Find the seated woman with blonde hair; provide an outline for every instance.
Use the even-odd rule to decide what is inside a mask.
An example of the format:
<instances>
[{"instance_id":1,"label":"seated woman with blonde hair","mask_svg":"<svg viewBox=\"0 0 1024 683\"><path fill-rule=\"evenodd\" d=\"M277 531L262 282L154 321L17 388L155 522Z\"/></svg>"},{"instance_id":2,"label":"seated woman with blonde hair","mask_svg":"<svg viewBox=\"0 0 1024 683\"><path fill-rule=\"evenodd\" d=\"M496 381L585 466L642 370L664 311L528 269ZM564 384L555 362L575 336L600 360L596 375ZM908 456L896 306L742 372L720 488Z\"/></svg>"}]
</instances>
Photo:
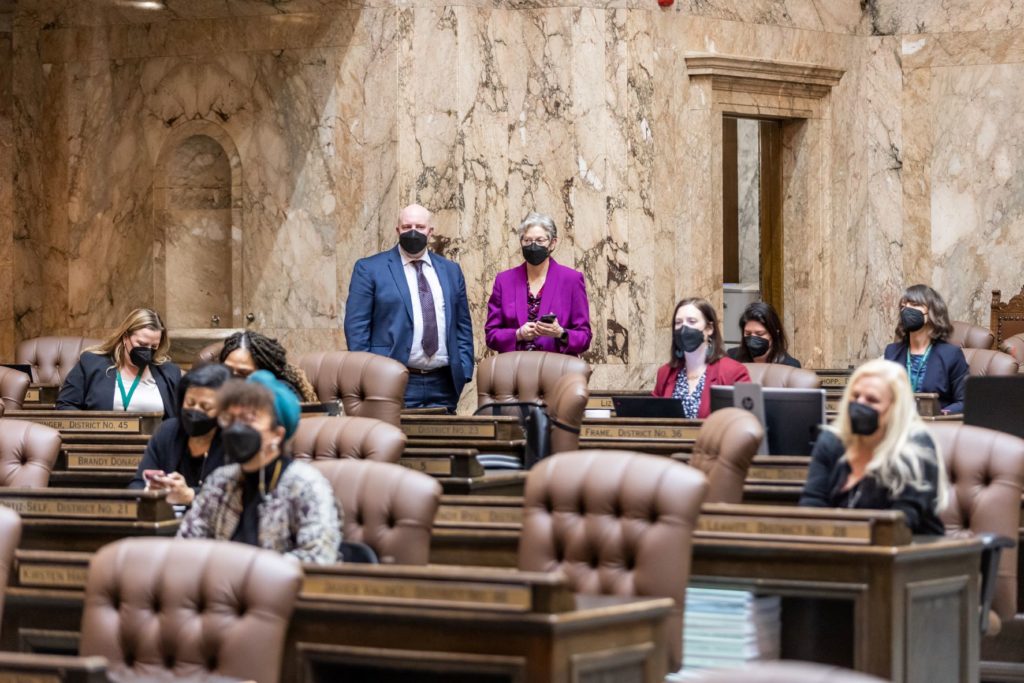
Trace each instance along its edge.
<instances>
[{"instance_id":1,"label":"seated woman with blonde hair","mask_svg":"<svg viewBox=\"0 0 1024 683\"><path fill-rule=\"evenodd\" d=\"M938 515L948 500L948 483L943 462L937 447L917 412L913 393L906 372L899 364L879 359L864 364L853 373L842 398L836 420L820 434L812 453L808 477L800 501L800 506L869 509L890 509L902 511L913 534L943 535L945 528Z\"/></svg>"}]
</instances>

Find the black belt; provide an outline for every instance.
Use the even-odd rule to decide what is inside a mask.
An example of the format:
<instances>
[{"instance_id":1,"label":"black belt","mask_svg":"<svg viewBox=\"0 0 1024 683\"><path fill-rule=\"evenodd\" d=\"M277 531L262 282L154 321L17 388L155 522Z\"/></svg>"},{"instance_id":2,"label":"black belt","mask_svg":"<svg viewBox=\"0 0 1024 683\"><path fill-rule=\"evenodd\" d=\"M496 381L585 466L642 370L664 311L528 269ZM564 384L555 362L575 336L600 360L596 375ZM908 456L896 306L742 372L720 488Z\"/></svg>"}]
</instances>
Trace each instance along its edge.
<instances>
[{"instance_id":1,"label":"black belt","mask_svg":"<svg viewBox=\"0 0 1024 683\"><path fill-rule=\"evenodd\" d=\"M450 370L450 366L445 366L437 368L431 369L423 369L411 367L407 366L409 373L415 375L430 375L442 372L446 372Z\"/></svg>"}]
</instances>

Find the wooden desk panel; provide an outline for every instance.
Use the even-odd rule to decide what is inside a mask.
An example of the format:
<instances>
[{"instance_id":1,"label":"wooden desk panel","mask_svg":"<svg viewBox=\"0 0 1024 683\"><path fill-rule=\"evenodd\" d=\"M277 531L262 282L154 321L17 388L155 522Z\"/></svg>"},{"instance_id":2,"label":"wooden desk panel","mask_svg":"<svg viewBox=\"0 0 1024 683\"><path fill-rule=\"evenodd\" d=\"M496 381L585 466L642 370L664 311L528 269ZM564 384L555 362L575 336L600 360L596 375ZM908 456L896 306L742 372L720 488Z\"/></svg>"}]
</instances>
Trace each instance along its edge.
<instances>
[{"instance_id":1,"label":"wooden desk panel","mask_svg":"<svg viewBox=\"0 0 1024 683\"><path fill-rule=\"evenodd\" d=\"M162 413L129 413L117 411L23 410L6 412L4 417L29 421L46 425L59 430L63 434L73 434L94 433L114 435L152 435L162 422Z\"/></svg>"}]
</instances>

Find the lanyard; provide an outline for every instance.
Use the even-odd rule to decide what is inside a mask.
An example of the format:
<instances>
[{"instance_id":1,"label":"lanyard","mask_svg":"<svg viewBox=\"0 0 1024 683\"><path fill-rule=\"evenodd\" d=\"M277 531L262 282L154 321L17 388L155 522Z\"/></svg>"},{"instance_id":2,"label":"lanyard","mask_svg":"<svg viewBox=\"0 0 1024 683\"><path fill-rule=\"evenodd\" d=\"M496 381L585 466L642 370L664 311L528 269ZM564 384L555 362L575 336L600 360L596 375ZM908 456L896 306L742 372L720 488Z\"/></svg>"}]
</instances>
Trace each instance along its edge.
<instances>
[{"instance_id":1,"label":"lanyard","mask_svg":"<svg viewBox=\"0 0 1024 683\"><path fill-rule=\"evenodd\" d=\"M124 385L122 381L120 372L118 370L117 375L117 384L122 399L123 409L127 412L131 400L141 379L142 372L139 372L136 376L129 391L125 393Z\"/></svg>"},{"instance_id":2,"label":"lanyard","mask_svg":"<svg viewBox=\"0 0 1024 683\"><path fill-rule=\"evenodd\" d=\"M906 365L912 388L915 393L920 392L926 369L928 358L932 349L931 343L924 352L916 373L912 369L911 355L909 345L907 351Z\"/></svg>"}]
</instances>

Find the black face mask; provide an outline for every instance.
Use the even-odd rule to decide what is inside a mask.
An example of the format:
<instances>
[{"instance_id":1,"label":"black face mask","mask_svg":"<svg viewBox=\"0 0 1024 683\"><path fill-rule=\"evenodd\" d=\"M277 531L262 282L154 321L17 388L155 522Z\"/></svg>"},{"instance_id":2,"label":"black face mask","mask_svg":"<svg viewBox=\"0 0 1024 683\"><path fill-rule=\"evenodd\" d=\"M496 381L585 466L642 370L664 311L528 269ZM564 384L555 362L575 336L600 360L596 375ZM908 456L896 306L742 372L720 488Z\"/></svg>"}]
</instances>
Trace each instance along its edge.
<instances>
[{"instance_id":1,"label":"black face mask","mask_svg":"<svg viewBox=\"0 0 1024 683\"><path fill-rule=\"evenodd\" d=\"M919 310L909 307L904 307L900 313L900 319L902 327L906 332L911 333L919 330L925 326L925 315Z\"/></svg>"},{"instance_id":2,"label":"black face mask","mask_svg":"<svg viewBox=\"0 0 1024 683\"><path fill-rule=\"evenodd\" d=\"M752 335L748 335L743 338L745 347L752 358L756 358L767 354L770 348L770 342L764 338Z\"/></svg>"},{"instance_id":3,"label":"black face mask","mask_svg":"<svg viewBox=\"0 0 1024 683\"><path fill-rule=\"evenodd\" d=\"M221 431L221 439L224 450L224 461L228 464L234 463L243 464L249 461L260 452L262 445L262 438L260 432L248 425L236 422Z\"/></svg>"},{"instance_id":4,"label":"black face mask","mask_svg":"<svg viewBox=\"0 0 1024 683\"><path fill-rule=\"evenodd\" d=\"M879 412L870 406L861 403L851 402L848 406L848 412L852 434L863 436L869 436L875 433L879 427Z\"/></svg>"},{"instance_id":5,"label":"black face mask","mask_svg":"<svg viewBox=\"0 0 1024 683\"><path fill-rule=\"evenodd\" d=\"M533 243L522 247L523 257L530 265L537 266L544 262L549 256L549 249L539 244Z\"/></svg>"},{"instance_id":6,"label":"black face mask","mask_svg":"<svg viewBox=\"0 0 1024 683\"><path fill-rule=\"evenodd\" d=\"M209 433L216 425L216 418L208 416L204 411L193 409L182 409L180 420L183 431L190 437L195 437Z\"/></svg>"},{"instance_id":7,"label":"black face mask","mask_svg":"<svg viewBox=\"0 0 1024 683\"><path fill-rule=\"evenodd\" d=\"M406 253L411 255L418 254L426 248L428 239L426 235L415 229L411 229L404 232L399 235L399 243L401 247Z\"/></svg>"},{"instance_id":8,"label":"black face mask","mask_svg":"<svg viewBox=\"0 0 1024 683\"><path fill-rule=\"evenodd\" d=\"M674 331L675 350L677 358L682 358L684 353L691 353L697 350L705 341L703 333L697 329L684 325Z\"/></svg>"},{"instance_id":9,"label":"black face mask","mask_svg":"<svg viewBox=\"0 0 1024 683\"><path fill-rule=\"evenodd\" d=\"M143 370L153 362L153 349L149 347L138 347L138 346L131 349L129 353L129 357L133 365L137 367L139 370Z\"/></svg>"}]
</instances>

